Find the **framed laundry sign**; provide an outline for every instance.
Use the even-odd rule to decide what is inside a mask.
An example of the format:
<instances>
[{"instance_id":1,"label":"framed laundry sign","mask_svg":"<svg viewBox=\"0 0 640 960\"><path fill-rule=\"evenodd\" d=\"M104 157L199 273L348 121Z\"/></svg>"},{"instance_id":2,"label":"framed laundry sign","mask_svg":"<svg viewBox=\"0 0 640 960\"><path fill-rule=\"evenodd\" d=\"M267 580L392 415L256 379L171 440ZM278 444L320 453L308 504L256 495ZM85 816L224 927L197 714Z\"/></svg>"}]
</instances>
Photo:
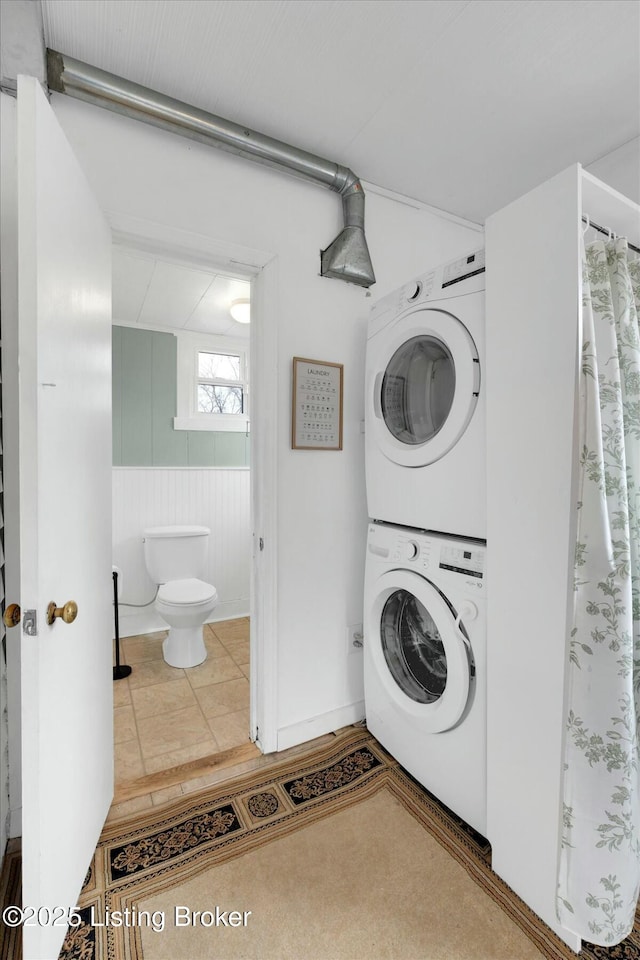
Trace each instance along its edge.
<instances>
[{"instance_id":1,"label":"framed laundry sign","mask_svg":"<svg viewBox=\"0 0 640 960\"><path fill-rule=\"evenodd\" d=\"M343 364L293 357L292 417L292 449L335 450L342 450L343 396Z\"/></svg>"}]
</instances>

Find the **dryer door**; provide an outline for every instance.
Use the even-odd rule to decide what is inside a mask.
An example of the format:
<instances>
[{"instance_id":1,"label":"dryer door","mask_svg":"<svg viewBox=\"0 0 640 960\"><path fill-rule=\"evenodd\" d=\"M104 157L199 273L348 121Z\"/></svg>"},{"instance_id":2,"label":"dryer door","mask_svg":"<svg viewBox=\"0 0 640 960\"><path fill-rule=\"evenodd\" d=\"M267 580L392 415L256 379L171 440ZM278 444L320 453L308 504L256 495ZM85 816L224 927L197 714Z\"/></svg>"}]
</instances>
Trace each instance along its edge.
<instances>
[{"instance_id":1,"label":"dryer door","mask_svg":"<svg viewBox=\"0 0 640 960\"><path fill-rule=\"evenodd\" d=\"M472 687L473 660L469 643L458 625L455 611L431 582L408 570L392 570L377 579L367 600L368 617L365 632L365 651L390 696L402 710L420 718L421 729L433 733L445 731L456 725L465 712Z\"/></svg>"},{"instance_id":2,"label":"dryer door","mask_svg":"<svg viewBox=\"0 0 640 960\"><path fill-rule=\"evenodd\" d=\"M377 353L378 363L370 384L370 419L380 448L385 456L403 466L420 467L437 461L454 446L466 428L476 407L480 384L480 369L478 353L474 342L467 329L457 317L443 310L424 308L414 311L379 336L383 338Z\"/></svg>"}]
</instances>

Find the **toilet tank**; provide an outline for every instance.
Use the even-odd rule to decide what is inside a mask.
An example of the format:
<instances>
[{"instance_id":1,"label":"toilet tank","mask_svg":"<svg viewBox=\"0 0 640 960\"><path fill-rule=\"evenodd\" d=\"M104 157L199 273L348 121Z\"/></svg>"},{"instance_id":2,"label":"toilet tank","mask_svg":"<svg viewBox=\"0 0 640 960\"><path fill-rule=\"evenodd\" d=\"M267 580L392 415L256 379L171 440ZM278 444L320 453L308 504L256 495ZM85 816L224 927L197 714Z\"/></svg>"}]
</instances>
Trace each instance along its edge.
<instances>
[{"instance_id":1,"label":"toilet tank","mask_svg":"<svg viewBox=\"0 0 640 960\"><path fill-rule=\"evenodd\" d=\"M143 532L143 542L146 567L150 577L158 585L174 580L193 578L200 578L204 570L207 559L210 529L203 526L184 526L166 526L146 528Z\"/></svg>"}]
</instances>

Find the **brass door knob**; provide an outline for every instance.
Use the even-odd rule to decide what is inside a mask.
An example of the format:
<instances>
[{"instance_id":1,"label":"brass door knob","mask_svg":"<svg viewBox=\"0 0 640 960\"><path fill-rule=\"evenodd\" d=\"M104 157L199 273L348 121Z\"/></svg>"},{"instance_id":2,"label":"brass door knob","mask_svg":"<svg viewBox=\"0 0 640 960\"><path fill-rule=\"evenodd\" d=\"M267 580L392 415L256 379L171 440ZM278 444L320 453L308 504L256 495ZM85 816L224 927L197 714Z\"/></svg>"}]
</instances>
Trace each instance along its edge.
<instances>
[{"instance_id":1,"label":"brass door knob","mask_svg":"<svg viewBox=\"0 0 640 960\"><path fill-rule=\"evenodd\" d=\"M52 625L56 618L60 618L67 624L71 623L76 619L78 610L77 604L73 601L69 601L62 607L57 607L53 600L48 606L47 611L47 624Z\"/></svg>"},{"instance_id":2,"label":"brass door knob","mask_svg":"<svg viewBox=\"0 0 640 960\"><path fill-rule=\"evenodd\" d=\"M21 619L21 607L17 604L14 603L7 606L3 615L3 620L6 627L13 627L19 624Z\"/></svg>"}]
</instances>

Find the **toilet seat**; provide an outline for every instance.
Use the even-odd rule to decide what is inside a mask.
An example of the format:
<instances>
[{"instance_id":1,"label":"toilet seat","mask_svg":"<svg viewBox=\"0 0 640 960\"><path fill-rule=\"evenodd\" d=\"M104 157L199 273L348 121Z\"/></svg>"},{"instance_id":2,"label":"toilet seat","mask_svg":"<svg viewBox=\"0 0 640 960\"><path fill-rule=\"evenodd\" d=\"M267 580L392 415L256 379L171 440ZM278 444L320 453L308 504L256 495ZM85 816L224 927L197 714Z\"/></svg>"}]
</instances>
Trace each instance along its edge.
<instances>
[{"instance_id":1,"label":"toilet seat","mask_svg":"<svg viewBox=\"0 0 640 960\"><path fill-rule=\"evenodd\" d=\"M198 579L187 579L171 581L160 586L157 596L158 601L170 604L184 606L199 604L217 599L217 592L214 586Z\"/></svg>"}]
</instances>

